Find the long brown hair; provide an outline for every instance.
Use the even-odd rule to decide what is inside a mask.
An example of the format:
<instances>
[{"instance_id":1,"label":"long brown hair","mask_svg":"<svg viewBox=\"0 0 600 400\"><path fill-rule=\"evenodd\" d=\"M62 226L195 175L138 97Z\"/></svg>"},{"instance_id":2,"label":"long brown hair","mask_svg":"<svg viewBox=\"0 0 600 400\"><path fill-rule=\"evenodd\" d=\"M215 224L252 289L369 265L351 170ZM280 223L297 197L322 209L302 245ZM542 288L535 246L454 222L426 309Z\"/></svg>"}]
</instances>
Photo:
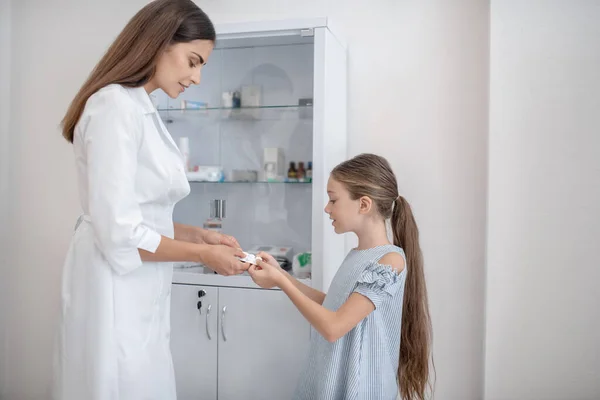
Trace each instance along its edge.
<instances>
[{"instance_id":1,"label":"long brown hair","mask_svg":"<svg viewBox=\"0 0 600 400\"><path fill-rule=\"evenodd\" d=\"M331 173L332 178L344 185L354 200L364 196L371 198L378 212L384 219L391 218L394 244L404 249L407 260L407 274L403 304L399 366L397 375L401 395L404 400L425 400L426 387L431 387L429 379L430 372L429 365L432 343L432 328L423 265L423 258L419 243L419 232L410 205L399 193L396 177L386 159L373 154L361 154L336 166Z\"/></svg>"},{"instance_id":2,"label":"long brown hair","mask_svg":"<svg viewBox=\"0 0 600 400\"><path fill-rule=\"evenodd\" d=\"M132 18L118 36L98 63L71 103L62 122L62 134L68 142L73 142L74 129L82 114L86 103L90 96L103 87L110 84L120 84L127 87L139 87L144 85L153 77L158 57L172 44L197 40L209 40L214 42L216 37L214 26L206 14L192 0L155 0L144 7Z\"/></svg>"}]
</instances>

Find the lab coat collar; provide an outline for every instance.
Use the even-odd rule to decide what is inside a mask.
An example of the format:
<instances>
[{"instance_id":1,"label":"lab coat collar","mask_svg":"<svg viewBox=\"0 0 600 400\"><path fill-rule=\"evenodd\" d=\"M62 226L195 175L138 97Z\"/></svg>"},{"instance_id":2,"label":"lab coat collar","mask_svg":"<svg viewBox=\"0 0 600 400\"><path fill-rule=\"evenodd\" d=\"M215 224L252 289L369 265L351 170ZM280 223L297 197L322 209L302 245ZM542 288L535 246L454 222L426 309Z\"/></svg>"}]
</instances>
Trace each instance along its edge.
<instances>
[{"instance_id":1,"label":"lab coat collar","mask_svg":"<svg viewBox=\"0 0 600 400\"><path fill-rule=\"evenodd\" d=\"M142 85L141 87L131 88L126 88L130 95L136 102L141 107L144 114L148 114L155 113L156 109L152 103L148 94Z\"/></svg>"},{"instance_id":2,"label":"lab coat collar","mask_svg":"<svg viewBox=\"0 0 600 400\"><path fill-rule=\"evenodd\" d=\"M135 88L126 88L130 95L141 108L145 116L153 113L152 118L156 128L160 133L175 153L181 157L181 153L167 129L164 125L155 107L152 103L149 96L143 87L139 87Z\"/></svg>"}]
</instances>

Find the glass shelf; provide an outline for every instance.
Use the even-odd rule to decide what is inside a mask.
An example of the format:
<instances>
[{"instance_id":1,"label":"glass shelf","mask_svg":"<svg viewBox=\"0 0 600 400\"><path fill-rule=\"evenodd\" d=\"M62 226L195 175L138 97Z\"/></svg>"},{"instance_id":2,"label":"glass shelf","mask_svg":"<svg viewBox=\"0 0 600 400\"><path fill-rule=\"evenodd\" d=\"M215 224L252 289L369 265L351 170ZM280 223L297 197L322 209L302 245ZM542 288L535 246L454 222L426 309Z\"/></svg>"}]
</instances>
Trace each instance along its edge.
<instances>
[{"instance_id":1,"label":"glass shelf","mask_svg":"<svg viewBox=\"0 0 600 400\"><path fill-rule=\"evenodd\" d=\"M303 119L312 120L313 112L313 105L269 105L265 106L229 108L224 107L184 108L161 108L157 109L162 118L168 123L173 122L179 118L196 117L216 118L222 120L236 120L251 121L270 120L293 119Z\"/></svg>"},{"instance_id":2,"label":"glass shelf","mask_svg":"<svg viewBox=\"0 0 600 400\"><path fill-rule=\"evenodd\" d=\"M312 184L312 181L207 181L191 180L187 180L190 184L194 183L195 184L278 184L299 185L303 185Z\"/></svg>"},{"instance_id":3,"label":"glass shelf","mask_svg":"<svg viewBox=\"0 0 600 400\"><path fill-rule=\"evenodd\" d=\"M310 105L303 106L299 105L264 105L266 106L246 107L238 107L234 108L230 107L216 107L194 108L188 108L184 109L180 108L160 108L156 111L162 112L173 111L192 112L215 111L254 110L275 109L279 109L283 110L288 109L308 109L313 107Z\"/></svg>"}]
</instances>

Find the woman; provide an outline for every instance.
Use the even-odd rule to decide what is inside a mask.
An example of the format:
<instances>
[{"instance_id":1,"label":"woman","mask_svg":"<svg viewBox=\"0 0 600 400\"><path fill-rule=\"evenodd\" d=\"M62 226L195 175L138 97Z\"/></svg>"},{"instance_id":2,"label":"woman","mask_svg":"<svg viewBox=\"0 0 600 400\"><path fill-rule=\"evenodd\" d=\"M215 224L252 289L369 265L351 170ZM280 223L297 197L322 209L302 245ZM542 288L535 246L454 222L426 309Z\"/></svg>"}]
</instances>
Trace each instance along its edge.
<instances>
[{"instance_id":1,"label":"woman","mask_svg":"<svg viewBox=\"0 0 600 400\"><path fill-rule=\"evenodd\" d=\"M106 400L176 399L173 367L169 346L170 288L174 261L195 261L204 264L225 275L241 273L249 267L237 258L245 256L234 238L172 222L173 206L190 192L181 155L149 99L149 93L160 88L174 99L189 86L200 82L201 69L208 59L214 47L215 31L210 19L191 0L157 0L147 5L132 18L100 61L71 104L63 121L63 135L74 147L83 215L77 225L64 267L60 332L55 370L55 399Z\"/></svg>"}]
</instances>

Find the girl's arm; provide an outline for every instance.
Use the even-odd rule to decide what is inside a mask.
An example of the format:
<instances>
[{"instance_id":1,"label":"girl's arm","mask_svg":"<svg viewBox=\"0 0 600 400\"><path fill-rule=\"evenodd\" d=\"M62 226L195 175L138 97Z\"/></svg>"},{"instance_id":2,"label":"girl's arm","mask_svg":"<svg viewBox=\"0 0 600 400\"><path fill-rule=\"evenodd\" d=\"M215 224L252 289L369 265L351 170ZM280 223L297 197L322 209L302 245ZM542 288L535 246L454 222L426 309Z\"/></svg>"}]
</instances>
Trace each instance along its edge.
<instances>
[{"instance_id":1,"label":"girl's arm","mask_svg":"<svg viewBox=\"0 0 600 400\"><path fill-rule=\"evenodd\" d=\"M293 285L296 288L311 300L320 305L322 305L325 298L326 294L320 291L302 283L285 271L284 272L285 276Z\"/></svg>"},{"instance_id":2,"label":"girl's arm","mask_svg":"<svg viewBox=\"0 0 600 400\"><path fill-rule=\"evenodd\" d=\"M282 283L280 287L309 322L327 341L334 342L355 327L358 323L372 312L375 308L372 302L361 294L353 293L345 303L336 311L331 311L312 300L304 294L290 281L286 279Z\"/></svg>"},{"instance_id":3,"label":"girl's arm","mask_svg":"<svg viewBox=\"0 0 600 400\"><path fill-rule=\"evenodd\" d=\"M256 255L259 257L276 271L287 278L298 290L313 301L319 304L322 304L326 295L322 292L300 282L295 278L284 270L281 267L274 257L268 253L264 252L260 252ZM274 282L258 278L260 279L256 283L265 288L271 288L278 285ZM252 276L255 281L256 274Z\"/></svg>"},{"instance_id":4,"label":"girl's arm","mask_svg":"<svg viewBox=\"0 0 600 400\"><path fill-rule=\"evenodd\" d=\"M314 328L329 342L333 342L346 334L375 309L375 304L367 297L358 293L352 293L344 304L336 311L329 310L310 298L297 287L282 271L271 264L257 260L258 268L252 265L248 271L257 284L264 287L278 286L282 289L298 309ZM391 266L398 273L404 269L404 260L398 253L390 253L381 258L380 263Z\"/></svg>"}]
</instances>

